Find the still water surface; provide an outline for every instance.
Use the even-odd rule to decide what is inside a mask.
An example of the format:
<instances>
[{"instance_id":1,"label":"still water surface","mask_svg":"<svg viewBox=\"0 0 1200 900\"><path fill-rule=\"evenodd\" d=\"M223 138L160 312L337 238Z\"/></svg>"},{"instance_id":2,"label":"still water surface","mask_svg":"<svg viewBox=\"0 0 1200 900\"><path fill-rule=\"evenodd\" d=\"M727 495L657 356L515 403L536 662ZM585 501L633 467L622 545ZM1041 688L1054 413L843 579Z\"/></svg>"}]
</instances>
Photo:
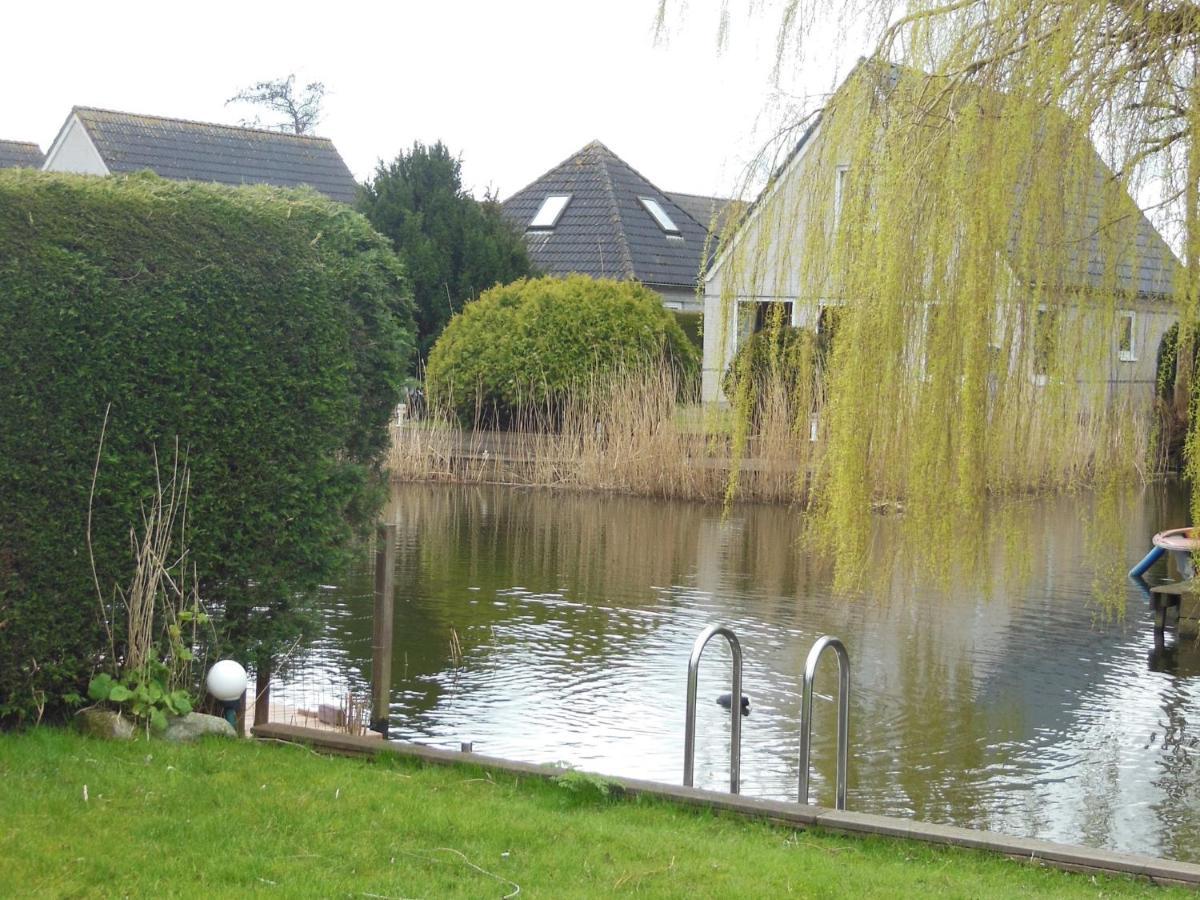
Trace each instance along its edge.
<instances>
[{"instance_id":1,"label":"still water surface","mask_svg":"<svg viewBox=\"0 0 1200 900\"><path fill-rule=\"evenodd\" d=\"M1108 608L1094 601L1095 560L1084 551L1095 516L1089 497L1030 502L1015 516L1020 538L947 588L893 579L855 601L830 596L828 567L800 547L796 514L780 507L747 506L723 521L719 508L698 504L489 487L396 486L388 516L399 523L392 736L443 746L473 740L476 752L532 762L565 762L592 771L679 783L681 779L687 657L696 634L709 623L729 624L741 638L752 711L743 726L742 788L744 795L796 800L801 671L813 640L829 632L845 641L853 661L848 808L1200 862L1200 648L1190 636L1156 653L1146 599L1133 587ZM365 561L362 570L326 594L325 636L299 658L276 694L297 704L310 702L313 684L363 687L370 668L371 573ZM713 701L730 687L727 649L714 640L701 665L697 785L727 790L728 714ZM1152 531L1184 522L1184 502L1168 492L1143 491L1124 500L1120 524L1129 558L1118 560L1122 572L1145 551ZM832 805L835 667L830 655L818 673L813 801Z\"/></svg>"}]
</instances>

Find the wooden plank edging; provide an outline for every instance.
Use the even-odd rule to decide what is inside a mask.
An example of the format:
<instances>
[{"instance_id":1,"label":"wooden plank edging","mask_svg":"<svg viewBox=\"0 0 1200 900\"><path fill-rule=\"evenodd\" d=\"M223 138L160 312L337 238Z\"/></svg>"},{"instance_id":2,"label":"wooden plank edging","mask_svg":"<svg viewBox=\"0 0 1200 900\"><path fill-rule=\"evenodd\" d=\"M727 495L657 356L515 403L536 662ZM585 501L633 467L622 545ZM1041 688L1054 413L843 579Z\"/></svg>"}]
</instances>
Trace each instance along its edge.
<instances>
[{"instance_id":1,"label":"wooden plank edging","mask_svg":"<svg viewBox=\"0 0 1200 900\"><path fill-rule=\"evenodd\" d=\"M1200 888L1200 865L1174 861L1146 855L1095 849L992 832L851 811L839 811L817 806L742 796L637 779L600 775L627 794L651 796L680 804L725 812L787 826L814 826L844 834L887 836L986 851L1070 871L1139 876L1163 884ZM283 724L254 725L252 732L256 738L299 743L336 755L371 756L387 753L441 765L473 765L514 775L546 779L561 776L569 770L559 766L521 762L397 741L386 741Z\"/></svg>"}]
</instances>

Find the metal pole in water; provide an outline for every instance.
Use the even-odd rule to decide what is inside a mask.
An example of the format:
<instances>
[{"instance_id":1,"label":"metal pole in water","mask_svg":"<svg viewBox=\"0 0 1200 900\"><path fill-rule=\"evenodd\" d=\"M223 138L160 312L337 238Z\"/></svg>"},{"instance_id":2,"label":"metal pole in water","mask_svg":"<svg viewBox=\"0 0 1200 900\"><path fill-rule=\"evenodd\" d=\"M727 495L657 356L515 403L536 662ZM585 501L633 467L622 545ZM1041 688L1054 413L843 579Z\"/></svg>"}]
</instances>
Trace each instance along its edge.
<instances>
[{"instance_id":1,"label":"metal pole in water","mask_svg":"<svg viewBox=\"0 0 1200 900\"><path fill-rule=\"evenodd\" d=\"M699 661L706 645L712 637L719 635L725 638L730 647L732 659L732 681L730 767L730 792L738 795L740 788L740 768L742 672L742 655L739 641L732 630L724 626L710 625L696 639L688 663L683 785L693 787L694 776L695 735Z\"/></svg>"}]
</instances>

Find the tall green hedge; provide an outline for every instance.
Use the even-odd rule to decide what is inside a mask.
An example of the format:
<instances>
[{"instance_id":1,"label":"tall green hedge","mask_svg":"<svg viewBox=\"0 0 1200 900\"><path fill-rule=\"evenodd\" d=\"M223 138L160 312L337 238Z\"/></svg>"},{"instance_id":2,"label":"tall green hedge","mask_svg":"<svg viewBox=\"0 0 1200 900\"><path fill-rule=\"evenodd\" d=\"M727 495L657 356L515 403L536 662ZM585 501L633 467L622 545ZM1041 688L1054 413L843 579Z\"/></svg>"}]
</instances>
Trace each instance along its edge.
<instances>
[{"instance_id":1,"label":"tall green hedge","mask_svg":"<svg viewBox=\"0 0 1200 900\"><path fill-rule=\"evenodd\" d=\"M0 173L0 722L25 718L42 704L52 712L63 694L84 685L103 648L85 538L89 491L104 410L111 408L95 497L92 531L102 586L127 584L132 568L128 534L153 486L153 453L168 461L177 437L190 469L189 545L202 580L202 594L220 627L220 648L250 663L295 639L305 626L305 596L343 564L347 537L368 516L379 496L373 473L412 347L411 313L401 266L388 246L361 216L312 192L168 182L148 174L106 179L3 169Z\"/></svg>"},{"instance_id":2,"label":"tall green hedge","mask_svg":"<svg viewBox=\"0 0 1200 900\"><path fill-rule=\"evenodd\" d=\"M466 425L478 419L506 426L521 412L535 411L551 415L570 394L602 371L663 363L676 367L685 382L696 377L699 353L654 292L637 283L577 276L524 279L486 291L450 321L430 354L425 382L431 403L453 409Z\"/></svg>"}]
</instances>

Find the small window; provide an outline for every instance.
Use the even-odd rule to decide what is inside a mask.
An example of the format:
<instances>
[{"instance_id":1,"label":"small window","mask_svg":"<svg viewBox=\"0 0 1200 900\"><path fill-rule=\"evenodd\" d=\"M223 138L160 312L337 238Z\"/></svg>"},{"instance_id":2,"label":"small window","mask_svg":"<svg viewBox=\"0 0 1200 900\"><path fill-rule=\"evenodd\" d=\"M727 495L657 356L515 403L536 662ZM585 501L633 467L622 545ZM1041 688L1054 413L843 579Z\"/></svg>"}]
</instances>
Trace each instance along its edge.
<instances>
[{"instance_id":1,"label":"small window","mask_svg":"<svg viewBox=\"0 0 1200 900\"><path fill-rule=\"evenodd\" d=\"M823 364L829 359L841 321L842 310L836 305L820 304L817 319L817 337L816 346L818 358Z\"/></svg>"},{"instance_id":2,"label":"small window","mask_svg":"<svg viewBox=\"0 0 1200 900\"><path fill-rule=\"evenodd\" d=\"M1035 385L1046 385L1058 350L1058 310L1040 304L1035 314L1033 338L1033 364Z\"/></svg>"},{"instance_id":3,"label":"small window","mask_svg":"<svg viewBox=\"0 0 1200 900\"><path fill-rule=\"evenodd\" d=\"M528 230L552 230L556 225L563 212L571 199L571 195L550 195L544 200L533 219L528 226Z\"/></svg>"},{"instance_id":4,"label":"small window","mask_svg":"<svg viewBox=\"0 0 1200 900\"><path fill-rule=\"evenodd\" d=\"M845 196L849 167L845 165L841 165L836 168L834 188L834 219L835 225L840 219L841 212Z\"/></svg>"},{"instance_id":5,"label":"small window","mask_svg":"<svg viewBox=\"0 0 1200 900\"><path fill-rule=\"evenodd\" d=\"M1136 312L1130 311L1122 311L1118 314L1117 333L1118 356L1120 361L1133 362L1137 359L1135 345Z\"/></svg>"},{"instance_id":6,"label":"small window","mask_svg":"<svg viewBox=\"0 0 1200 900\"><path fill-rule=\"evenodd\" d=\"M659 203L654 199L649 197L639 196L639 201L664 232L669 235L679 235L680 231L668 214Z\"/></svg>"}]
</instances>

